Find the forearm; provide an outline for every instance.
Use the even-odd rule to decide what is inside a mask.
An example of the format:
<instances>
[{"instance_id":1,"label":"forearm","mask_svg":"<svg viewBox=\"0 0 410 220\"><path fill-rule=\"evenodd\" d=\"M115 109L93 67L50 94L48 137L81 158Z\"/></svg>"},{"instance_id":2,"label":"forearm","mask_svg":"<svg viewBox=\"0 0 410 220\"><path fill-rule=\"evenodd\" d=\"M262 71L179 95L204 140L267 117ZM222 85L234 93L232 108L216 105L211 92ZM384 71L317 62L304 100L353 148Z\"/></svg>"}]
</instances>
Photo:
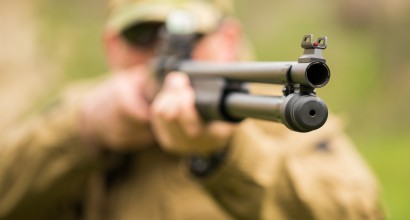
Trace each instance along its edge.
<instances>
[{"instance_id":1,"label":"forearm","mask_svg":"<svg viewBox=\"0 0 410 220\"><path fill-rule=\"evenodd\" d=\"M383 212L380 206L380 199L378 195L378 187L372 175L347 138L342 132L338 123L332 118L324 128L311 133L301 134L290 132L277 125L265 122L247 121L235 132L226 158L214 172L205 177L199 179L206 189L235 219L379 219L383 219Z\"/></svg>"},{"instance_id":2,"label":"forearm","mask_svg":"<svg viewBox=\"0 0 410 220\"><path fill-rule=\"evenodd\" d=\"M281 168L282 158L283 154L280 148L271 146L276 142L275 138L268 139L262 130L251 121L246 121L235 131L230 143L229 148L224 159L213 172L204 177L200 177L199 179L205 188L215 199L221 205L236 219L269 219L269 210L266 209L266 200L271 193L271 187L278 173Z\"/></svg>"}]
</instances>

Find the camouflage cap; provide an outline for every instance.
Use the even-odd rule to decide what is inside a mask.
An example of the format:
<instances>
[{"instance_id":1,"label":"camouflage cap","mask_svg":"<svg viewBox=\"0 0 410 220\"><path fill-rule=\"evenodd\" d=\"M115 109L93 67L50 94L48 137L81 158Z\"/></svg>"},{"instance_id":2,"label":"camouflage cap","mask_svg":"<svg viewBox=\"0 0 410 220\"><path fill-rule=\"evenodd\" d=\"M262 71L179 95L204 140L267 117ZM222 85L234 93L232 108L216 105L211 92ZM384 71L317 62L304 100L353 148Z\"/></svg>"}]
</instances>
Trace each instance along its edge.
<instances>
[{"instance_id":1,"label":"camouflage cap","mask_svg":"<svg viewBox=\"0 0 410 220\"><path fill-rule=\"evenodd\" d=\"M189 22L194 22L196 31L202 33L206 33L214 29L221 19L225 16L233 13L233 4L232 0L109 0L108 11L108 19L107 23L108 27L121 31L133 25L146 22L165 22L170 13L177 10L182 11L189 12L191 21Z\"/></svg>"}]
</instances>

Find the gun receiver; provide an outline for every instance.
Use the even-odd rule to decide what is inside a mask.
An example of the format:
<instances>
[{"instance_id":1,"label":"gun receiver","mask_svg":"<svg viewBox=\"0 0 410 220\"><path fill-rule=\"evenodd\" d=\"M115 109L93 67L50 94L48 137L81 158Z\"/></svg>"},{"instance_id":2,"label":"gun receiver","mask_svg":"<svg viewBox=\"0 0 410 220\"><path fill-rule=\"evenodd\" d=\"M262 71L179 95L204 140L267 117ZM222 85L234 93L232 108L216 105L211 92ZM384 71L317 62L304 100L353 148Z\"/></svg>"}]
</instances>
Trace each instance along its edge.
<instances>
[{"instance_id":1,"label":"gun receiver","mask_svg":"<svg viewBox=\"0 0 410 220\"><path fill-rule=\"evenodd\" d=\"M162 48L163 53L155 63L156 74L161 78L170 71L182 71L189 75L196 94L196 108L205 120L222 120L236 122L248 117L278 122L282 123L292 130L300 132L308 132L319 128L326 122L328 115L328 109L323 100L316 96L315 89L323 87L330 81L330 71L321 53L327 46L327 37L320 37L313 43L313 34L303 36L301 47L305 50L303 54L296 62L232 62L228 63L206 62L200 62L189 60L193 36L187 35L168 35L167 40L167 46ZM284 85L283 96L264 96L248 94L247 83L263 83Z\"/></svg>"}]
</instances>

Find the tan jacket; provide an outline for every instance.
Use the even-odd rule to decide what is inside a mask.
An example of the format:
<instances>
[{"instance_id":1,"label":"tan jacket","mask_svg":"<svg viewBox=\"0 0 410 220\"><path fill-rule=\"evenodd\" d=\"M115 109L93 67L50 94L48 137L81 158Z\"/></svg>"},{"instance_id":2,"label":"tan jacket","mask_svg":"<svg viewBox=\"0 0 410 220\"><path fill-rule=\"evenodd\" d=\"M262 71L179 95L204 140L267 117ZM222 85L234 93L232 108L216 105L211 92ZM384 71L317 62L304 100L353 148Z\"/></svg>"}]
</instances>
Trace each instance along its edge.
<instances>
[{"instance_id":1,"label":"tan jacket","mask_svg":"<svg viewBox=\"0 0 410 220\"><path fill-rule=\"evenodd\" d=\"M63 96L57 104L36 116L29 122L2 135L0 142L0 219L62 219L129 220L133 219L156 220L192 220L257 219L275 220L287 219L306 220L313 219L330 220L384 219L379 205L378 188L376 182L335 119L331 118L324 127L316 131L304 134L289 131L283 125L253 120L244 121L234 135L227 158L210 176L198 178L189 173L186 159L165 153L157 146L136 153L124 155L107 154L102 156L91 153L80 137L78 125L78 99L69 97ZM73 93L82 94L82 89L75 88Z\"/></svg>"}]
</instances>

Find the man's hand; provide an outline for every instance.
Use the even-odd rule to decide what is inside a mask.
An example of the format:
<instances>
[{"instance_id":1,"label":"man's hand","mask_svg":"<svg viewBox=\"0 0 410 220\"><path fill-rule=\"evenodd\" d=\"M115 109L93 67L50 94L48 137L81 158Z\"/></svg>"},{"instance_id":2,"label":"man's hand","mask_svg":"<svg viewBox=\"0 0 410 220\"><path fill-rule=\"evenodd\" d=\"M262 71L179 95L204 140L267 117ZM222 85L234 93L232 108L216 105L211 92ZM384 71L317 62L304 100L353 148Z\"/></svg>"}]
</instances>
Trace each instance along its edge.
<instances>
[{"instance_id":1,"label":"man's hand","mask_svg":"<svg viewBox=\"0 0 410 220\"><path fill-rule=\"evenodd\" d=\"M117 73L99 87L85 99L82 111L82 129L84 136L90 145L99 149L104 148L115 151L125 151L136 150L150 146L157 142L164 150L181 155L195 154L200 155L207 155L220 150L227 146L234 127L233 125L223 122L217 122L203 123L195 107L195 94L187 76L181 73L172 73L167 75L163 87L156 97L151 105L149 99L155 88L153 81L148 77L147 70L143 67L138 67L121 73Z\"/></svg>"},{"instance_id":2,"label":"man's hand","mask_svg":"<svg viewBox=\"0 0 410 220\"><path fill-rule=\"evenodd\" d=\"M195 107L195 96L194 91L190 84L189 78L184 74L175 72L167 75L161 90L154 100L151 109L151 123L153 131L157 141L164 150L173 153L181 155L189 155L193 154L205 156L221 150L227 146L234 128L232 124L221 122L214 122L206 123L202 121Z\"/></svg>"},{"instance_id":3,"label":"man's hand","mask_svg":"<svg viewBox=\"0 0 410 220\"><path fill-rule=\"evenodd\" d=\"M108 80L100 86L92 93L87 96L83 105L82 114L82 130L85 138L92 146L100 149L105 148L116 151L125 151L134 150L152 145L155 141L150 128L150 109L147 93L151 91L153 86L148 77L146 67L140 66L120 73L116 73Z\"/></svg>"}]
</instances>

